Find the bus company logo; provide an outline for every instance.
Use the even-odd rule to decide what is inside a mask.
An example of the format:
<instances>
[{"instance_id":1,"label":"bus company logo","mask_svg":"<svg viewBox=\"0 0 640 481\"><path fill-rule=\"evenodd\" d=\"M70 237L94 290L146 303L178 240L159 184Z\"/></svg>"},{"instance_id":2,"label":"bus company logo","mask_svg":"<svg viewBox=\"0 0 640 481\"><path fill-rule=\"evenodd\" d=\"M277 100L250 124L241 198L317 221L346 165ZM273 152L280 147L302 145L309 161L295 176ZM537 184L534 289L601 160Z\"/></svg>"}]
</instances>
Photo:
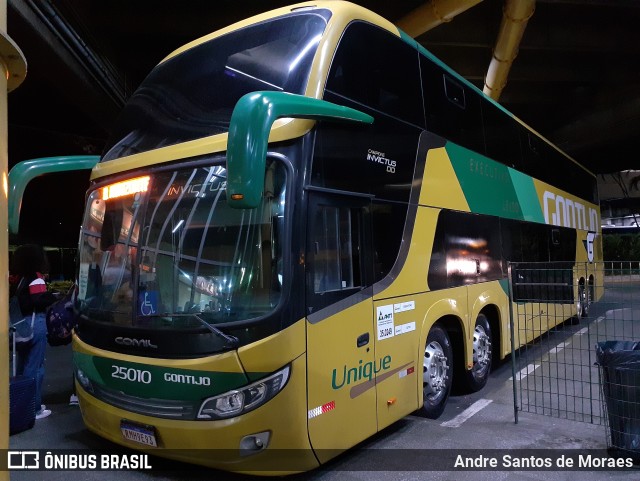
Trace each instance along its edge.
<instances>
[{"instance_id":1,"label":"bus company logo","mask_svg":"<svg viewBox=\"0 0 640 481\"><path fill-rule=\"evenodd\" d=\"M396 161L390 159L386 157L385 153L370 149L368 149L367 154L367 160L372 162L386 166L386 171L389 173L395 173L397 164Z\"/></svg>"},{"instance_id":2,"label":"bus company logo","mask_svg":"<svg viewBox=\"0 0 640 481\"><path fill-rule=\"evenodd\" d=\"M334 390L338 390L353 383L349 390L349 395L352 400L372 389L377 385L399 373L400 377L405 377L415 372L414 360L393 369L391 369L392 358L389 354L375 361L363 362L363 360L359 360L358 366L349 368L344 364L341 375L338 368L333 370L332 379L332 386Z\"/></svg>"},{"instance_id":3,"label":"bus company logo","mask_svg":"<svg viewBox=\"0 0 640 481\"><path fill-rule=\"evenodd\" d=\"M211 379L206 376L198 376L174 373L165 372L163 377L165 382L194 385L199 386L211 386Z\"/></svg>"},{"instance_id":4,"label":"bus company logo","mask_svg":"<svg viewBox=\"0 0 640 481\"><path fill-rule=\"evenodd\" d=\"M347 368L347 365L344 365L340 377L338 369L333 369L332 378L332 389L337 390L344 386L359 382L360 381L371 382L374 375L375 375L390 368L392 359L390 355L388 355L376 361L363 362L363 360L359 360L358 366Z\"/></svg>"},{"instance_id":5,"label":"bus company logo","mask_svg":"<svg viewBox=\"0 0 640 481\"><path fill-rule=\"evenodd\" d=\"M596 233L591 231L587 233L587 237L583 242L585 248L587 253L588 262L593 264L594 258L594 243L596 235Z\"/></svg>"},{"instance_id":6,"label":"bus company logo","mask_svg":"<svg viewBox=\"0 0 640 481\"><path fill-rule=\"evenodd\" d=\"M132 347L138 347L158 349L158 346L152 343L150 339L139 339L124 337L115 337L115 343L120 345Z\"/></svg>"},{"instance_id":7,"label":"bus company logo","mask_svg":"<svg viewBox=\"0 0 640 481\"><path fill-rule=\"evenodd\" d=\"M583 204L578 201L562 197L546 190L543 195L543 206L545 223L558 226L570 227L583 230L596 231L598 224L598 214L596 210L592 208L588 208Z\"/></svg>"}]
</instances>

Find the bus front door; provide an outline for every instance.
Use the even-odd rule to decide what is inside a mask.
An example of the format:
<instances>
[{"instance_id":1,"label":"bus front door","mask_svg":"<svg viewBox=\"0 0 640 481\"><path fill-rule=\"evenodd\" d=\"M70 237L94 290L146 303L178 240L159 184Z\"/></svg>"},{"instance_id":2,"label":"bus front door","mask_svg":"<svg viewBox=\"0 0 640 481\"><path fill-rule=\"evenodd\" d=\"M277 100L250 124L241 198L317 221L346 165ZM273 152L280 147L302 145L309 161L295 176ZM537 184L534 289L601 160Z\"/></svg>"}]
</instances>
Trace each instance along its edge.
<instances>
[{"instance_id":1,"label":"bus front door","mask_svg":"<svg viewBox=\"0 0 640 481\"><path fill-rule=\"evenodd\" d=\"M372 267L370 206L369 198L320 193L311 191L309 198L308 225L306 255L307 362L308 376L308 426L311 443L322 463L341 450L349 448L377 431L376 408L374 341L371 288Z\"/></svg>"}]
</instances>

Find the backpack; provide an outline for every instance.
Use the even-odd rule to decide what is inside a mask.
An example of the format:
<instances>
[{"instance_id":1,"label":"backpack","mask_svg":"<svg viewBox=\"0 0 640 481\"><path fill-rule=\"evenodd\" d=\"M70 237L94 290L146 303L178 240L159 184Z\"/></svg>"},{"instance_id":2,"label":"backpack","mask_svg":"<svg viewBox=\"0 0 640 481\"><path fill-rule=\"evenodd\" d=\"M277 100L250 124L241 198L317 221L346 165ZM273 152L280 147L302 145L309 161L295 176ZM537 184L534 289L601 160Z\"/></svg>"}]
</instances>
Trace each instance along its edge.
<instances>
[{"instance_id":1,"label":"backpack","mask_svg":"<svg viewBox=\"0 0 640 481\"><path fill-rule=\"evenodd\" d=\"M77 326L78 318L74 306L74 300L76 293L76 286L74 285L69 290L66 295L54 303L47 309L46 316L47 339L50 346L60 346L69 344L72 339L72 331Z\"/></svg>"},{"instance_id":2,"label":"backpack","mask_svg":"<svg viewBox=\"0 0 640 481\"><path fill-rule=\"evenodd\" d=\"M9 305L9 322L10 326L13 331L14 339L17 344L29 343L34 338L34 332L35 312L30 316L23 316L19 303L18 296L23 287L24 278L22 278L17 287L15 294L10 298Z\"/></svg>"}]
</instances>

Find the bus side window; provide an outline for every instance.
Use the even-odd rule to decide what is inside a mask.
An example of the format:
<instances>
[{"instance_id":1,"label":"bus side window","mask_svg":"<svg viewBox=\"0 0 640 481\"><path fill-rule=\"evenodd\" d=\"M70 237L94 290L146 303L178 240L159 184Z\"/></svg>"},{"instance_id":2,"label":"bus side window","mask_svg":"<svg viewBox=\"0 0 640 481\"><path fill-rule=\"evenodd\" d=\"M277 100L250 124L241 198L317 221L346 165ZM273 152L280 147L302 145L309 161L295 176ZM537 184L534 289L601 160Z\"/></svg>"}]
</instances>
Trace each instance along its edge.
<instances>
[{"instance_id":1,"label":"bus side window","mask_svg":"<svg viewBox=\"0 0 640 481\"><path fill-rule=\"evenodd\" d=\"M523 172L535 178L548 181L548 177L545 173L547 163L551 159L545 160L545 153L549 153L545 148L543 141L534 136L527 128L521 126L520 131L520 136L522 148L522 168Z\"/></svg>"},{"instance_id":2,"label":"bus side window","mask_svg":"<svg viewBox=\"0 0 640 481\"><path fill-rule=\"evenodd\" d=\"M333 122L320 122L316 131L310 183L318 187L373 195L378 199L408 203L415 170L416 154L419 136L424 128L424 115L420 82L419 53L408 44L386 31L362 22L353 22L345 31L332 61L324 95L325 100L365 112L375 118L373 124L345 124Z\"/></svg>"},{"instance_id":3,"label":"bus side window","mask_svg":"<svg viewBox=\"0 0 640 481\"><path fill-rule=\"evenodd\" d=\"M374 201L371 206L373 239L373 253L374 281L379 281L389 274L397 260L399 253L405 226L405 220L407 216L407 206L400 203L390 203Z\"/></svg>"},{"instance_id":4,"label":"bus side window","mask_svg":"<svg viewBox=\"0 0 640 481\"><path fill-rule=\"evenodd\" d=\"M521 169L521 152L520 141L518 131L518 126L513 119L495 105L487 101L482 104L482 113L484 128L484 134L487 157L497 161L509 167Z\"/></svg>"},{"instance_id":5,"label":"bus side window","mask_svg":"<svg viewBox=\"0 0 640 481\"><path fill-rule=\"evenodd\" d=\"M325 292L356 288L361 286L361 271L359 257L361 249L360 228L361 219L358 210L345 207L320 206L316 215L313 258L314 262L313 290L316 294Z\"/></svg>"},{"instance_id":6,"label":"bus side window","mask_svg":"<svg viewBox=\"0 0 640 481\"><path fill-rule=\"evenodd\" d=\"M418 56L417 51L398 38L379 28L362 22L355 22L347 28L333 61L327 82L327 90L348 98L391 116L418 126L424 127L424 114L421 103Z\"/></svg>"},{"instance_id":7,"label":"bus side window","mask_svg":"<svg viewBox=\"0 0 640 481\"><path fill-rule=\"evenodd\" d=\"M431 60L425 57L420 57L420 63L427 130L474 151L484 154L485 148L482 127L481 103L480 98L458 81L448 74Z\"/></svg>"},{"instance_id":8,"label":"bus side window","mask_svg":"<svg viewBox=\"0 0 640 481\"><path fill-rule=\"evenodd\" d=\"M551 229L551 239L549 249L549 260L552 262L556 262L565 261L574 257L576 250L577 235L576 230L572 228L560 227L555 227Z\"/></svg>"},{"instance_id":9,"label":"bus side window","mask_svg":"<svg viewBox=\"0 0 640 481\"><path fill-rule=\"evenodd\" d=\"M466 107L466 101L464 88L447 75L443 75L444 86L447 99L451 101L455 105L464 110Z\"/></svg>"}]
</instances>

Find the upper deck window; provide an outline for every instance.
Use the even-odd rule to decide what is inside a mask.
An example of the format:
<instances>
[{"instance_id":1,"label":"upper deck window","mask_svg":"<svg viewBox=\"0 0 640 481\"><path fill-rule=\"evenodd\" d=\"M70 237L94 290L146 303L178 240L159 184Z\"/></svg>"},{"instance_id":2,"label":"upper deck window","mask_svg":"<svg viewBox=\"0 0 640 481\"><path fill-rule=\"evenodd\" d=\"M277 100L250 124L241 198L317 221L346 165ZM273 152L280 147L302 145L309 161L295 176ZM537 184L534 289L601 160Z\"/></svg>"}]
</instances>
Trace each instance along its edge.
<instances>
[{"instance_id":1,"label":"upper deck window","mask_svg":"<svg viewBox=\"0 0 640 481\"><path fill-rule=\"evenodd\" d=\"M121 115L102 161L109 160L228 131L231 114L239 98L252 91L273 90L302 94L306 88L312 61L330 15L326 9L294 13L240 29L198 45L164 62L155 68L131 97Z\"/></svg>"},{"instance_id":2,"label":"upper deck window","mask_svg":"<svg viewBox=\"0 0 640 481\"><path fill-rule=\"evenodd\" d=\"M417 51L396 36L382 29L363 22L354 22L346 29L332 63L326 87L330 91L386 114L419 126L424 126L424 116Z\"/></svg>"}]
</instances>

